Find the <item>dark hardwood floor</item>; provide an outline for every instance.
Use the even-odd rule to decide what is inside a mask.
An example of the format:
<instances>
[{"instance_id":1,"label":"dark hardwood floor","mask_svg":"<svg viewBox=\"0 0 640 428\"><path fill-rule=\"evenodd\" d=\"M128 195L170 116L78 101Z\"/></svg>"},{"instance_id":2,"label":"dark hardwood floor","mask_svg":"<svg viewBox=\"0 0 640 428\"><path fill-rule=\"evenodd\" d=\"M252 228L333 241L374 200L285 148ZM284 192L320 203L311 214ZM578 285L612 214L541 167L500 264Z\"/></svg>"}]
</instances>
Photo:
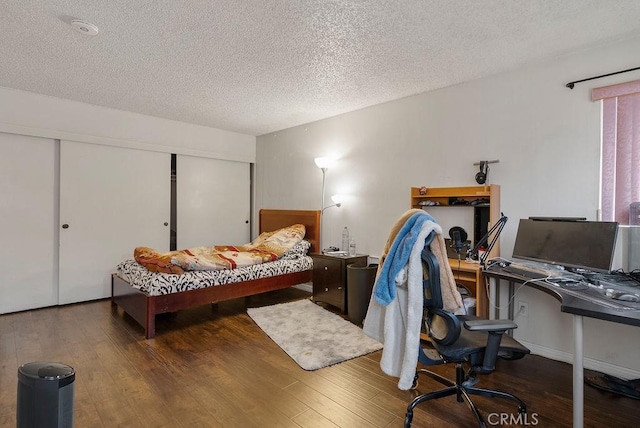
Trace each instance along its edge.
<instances>
[{"instance_id":1,"label":"dark hardwood floor","mask_svg":"<svg viewBox=\"0 0 640 428\"><path fill-rule=\"evenodd\" d=\"M397 390L397 380L384 375L379 368L380 352L312 372L304 371L258 328L246 314L246 306L261 306L307 297L308 293L295 288L222 303L214 310L204 307L159 317L156 339L144 340L142 328L120 310L114 310L107 300L24 312L0 316L0 427L16 426L17 367L21 364L34 361L62 362L76 369L74 413L77 427L402 427L406 406L416 392ZM517 361L498 361L496 373L482 377L479 386L508 390L520 396L529 406L529 426L552 427L570 427L572 418L572 366L534 355ZM585 427L634 427L640 422L640 403L636 400L613 395L585 386ZM477 427L467 406L451 397L420 405L415 412L413 427ZM475 401L485 417L490 413L516 414L515 406L501 400L480 398ZM435 382L421 378L418 388L421 392L439 387ZM439 366L434 370L451 378L454 374L453 367Z\"/></svg>"}]
</instances>

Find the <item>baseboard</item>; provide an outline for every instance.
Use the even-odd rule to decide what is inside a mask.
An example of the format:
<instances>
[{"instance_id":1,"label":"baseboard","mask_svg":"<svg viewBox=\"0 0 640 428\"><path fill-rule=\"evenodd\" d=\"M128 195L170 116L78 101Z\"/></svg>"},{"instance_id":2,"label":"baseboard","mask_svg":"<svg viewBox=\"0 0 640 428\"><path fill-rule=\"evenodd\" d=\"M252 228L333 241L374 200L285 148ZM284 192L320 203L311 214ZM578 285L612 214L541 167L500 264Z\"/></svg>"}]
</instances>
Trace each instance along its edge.
<instances>
[{"instance_id":1,"label":"baseboard","mask_svg":"<svg viewBox=\"0 0 640 428\"><path fill-rule=\"evenodd\" d=\"M296 285L292 288L295 288L312 293L313 291L312 283L303 283L301 284Z\"/></svg>"},{"instance_id":2,"label":"baseboard","mask_svg":"<svg viewBox=\"0 0 640 428\"><path fill-rule=\"evenodd\" d=\"M601 361L584 357L584 368L608 374L625 379L635 379L640 378L640 371L635 370ZM573 362L573 355L574 354L549 348L519 340L521 344L530 349L532 354L543 356L543 357L572 364Z\"/></svg>"}]
</instances>

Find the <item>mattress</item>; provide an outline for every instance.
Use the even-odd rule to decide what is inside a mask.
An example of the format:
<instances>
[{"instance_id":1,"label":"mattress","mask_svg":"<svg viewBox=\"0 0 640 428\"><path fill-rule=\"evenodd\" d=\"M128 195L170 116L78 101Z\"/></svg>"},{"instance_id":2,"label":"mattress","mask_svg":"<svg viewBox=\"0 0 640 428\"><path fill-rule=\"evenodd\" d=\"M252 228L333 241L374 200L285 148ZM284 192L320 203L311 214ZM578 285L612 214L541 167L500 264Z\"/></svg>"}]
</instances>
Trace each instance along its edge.
<instances>
[{"instance_id":1,"label":"mattress","mask_svg":"<svg viewBox=\"0 0 640 428\"><path fill-rule=\"evenodd\" d=\"M309 270L313 269L313 261L311 257L304 255L300 255L296 257L280 259L272 262L253 265L230 270L200 271L190 271L179 275L153 272L148 270L134 260L127 260L117 265L117 274L132 286L151 296L155 296L227 284L236 283L268 277Z\"/></svg>"}]
</instances>

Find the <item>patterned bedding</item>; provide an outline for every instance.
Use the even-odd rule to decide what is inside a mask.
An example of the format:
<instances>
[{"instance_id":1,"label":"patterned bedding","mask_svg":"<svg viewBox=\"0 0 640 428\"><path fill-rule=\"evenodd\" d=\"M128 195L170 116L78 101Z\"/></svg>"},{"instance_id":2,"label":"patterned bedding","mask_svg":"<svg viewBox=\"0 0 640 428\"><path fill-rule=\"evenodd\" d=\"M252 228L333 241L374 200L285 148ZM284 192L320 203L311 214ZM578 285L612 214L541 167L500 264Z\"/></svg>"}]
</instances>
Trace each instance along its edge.
<instances>
[{"instance_id":1,"label":"patterned bedding","mask_svg":"<svg viewBox=\"0 0 640 428\"><path fill-rule=\"evenodd\" d=\"M308 270L313 268L312 258L306 255L310 247L309 241L302 241L279 259L275 261L228 270L200 271L185 272L179 275L156 272L152 272L134 260L128 260L121 263L117 266L117 274L132 286L152 296L162 295L189 290L240 282L267 277Z\"/></svg>"},{"instance_id":2,"label":"patterned bedding","mask_svg":"<svg viewBox=\"0 0 640 428\"><path fill-rule=\"evenodd\" d=\"M218 246L202 246L162 253L148 247L137 247L134 251L134 259L149 270L155 272L181 274L187 271L201 271L230 269L273 261L277 260L303 240L306 230L304 224L296 224L270 232L263 232L253 241L247 244L235 246L224 245Z\"/></svg>"}]
</instances>

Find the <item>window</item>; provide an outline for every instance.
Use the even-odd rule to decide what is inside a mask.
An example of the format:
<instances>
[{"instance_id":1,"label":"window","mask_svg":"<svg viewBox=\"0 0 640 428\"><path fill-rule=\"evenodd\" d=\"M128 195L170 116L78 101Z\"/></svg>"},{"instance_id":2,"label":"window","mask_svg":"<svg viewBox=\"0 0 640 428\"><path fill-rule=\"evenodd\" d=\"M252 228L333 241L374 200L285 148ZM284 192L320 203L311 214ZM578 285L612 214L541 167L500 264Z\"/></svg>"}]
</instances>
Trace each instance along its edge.
<instances>
[{"instance_id":1,"label":"window","mask_svg":"<svg viewBox=\"0 0 640 428\"><path fill-rule=\"evenodd\" d=\"M594 89L592 93L592 100L602 100L603 111L602 159L602 170L601 174L602 192L601 197L602 221L617 221L621 224L629 224L629 207L632 202L640 202L640 80L626 83Z\"/></svg>"}]
</instances>

